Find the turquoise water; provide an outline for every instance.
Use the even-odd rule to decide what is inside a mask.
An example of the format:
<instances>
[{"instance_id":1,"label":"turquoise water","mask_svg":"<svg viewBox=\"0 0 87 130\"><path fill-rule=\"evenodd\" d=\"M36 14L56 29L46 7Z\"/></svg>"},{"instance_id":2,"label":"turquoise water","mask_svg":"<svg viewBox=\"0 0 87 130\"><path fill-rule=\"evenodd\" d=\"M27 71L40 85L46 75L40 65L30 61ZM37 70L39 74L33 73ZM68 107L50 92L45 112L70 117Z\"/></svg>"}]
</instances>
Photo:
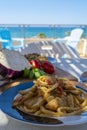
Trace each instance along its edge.
<instances>
[{"instance_id":1,"label":"turquoise water","mask_svg":"<svg viewBox=\"0 0 87 130\"><path fill-rule=\"evenodd\" d=\"M61 37L62 38L70 34L68 33L72 31L70 30L76 29L74 28L79 28L79 26L72 26L74 27L70 26L63 26L65 27L59 26L58 27L52 26L53 27L49 26L48 27L42 26L38 27L26 26L21 26L23 27L19 26L15 27L16 26L13 26L9 27L5 27L8 28L10 30L12 37L18 37L22 38L23 37L28 38L36 36L41 33L43 33L49 38L56 38ZM87 37L87 27L85 26L80 26L80 29L81 27L84 31L83 35L86 39ZM1 26L0 28L2 28Z\"/></svg>"}]
</instances>

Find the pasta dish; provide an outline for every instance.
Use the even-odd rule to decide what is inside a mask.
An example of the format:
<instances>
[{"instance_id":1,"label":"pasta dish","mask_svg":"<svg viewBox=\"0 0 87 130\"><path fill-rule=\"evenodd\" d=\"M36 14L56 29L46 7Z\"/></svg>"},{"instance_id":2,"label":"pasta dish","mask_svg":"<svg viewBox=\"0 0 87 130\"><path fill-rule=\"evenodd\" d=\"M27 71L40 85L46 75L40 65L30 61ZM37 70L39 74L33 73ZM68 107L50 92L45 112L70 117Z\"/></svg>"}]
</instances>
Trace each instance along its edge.
<instances>
[{"instance_id":1,"label":"pasta dish","mask_svg":"<svg viewBox=\"0 0 87 130\"><path fill-rule=\"evenodd\" d=\"M59 78L56 76L46 76L44 75L34 81L34 85L30 88L26 90L23 90L19 91L19 93L15 98L13 102L13 107L23 112L28 114L29 113L40 116L58 117L65 116L70 116L80 114L84 111L87 110L87 103L86 94L82 91L74 86L68 79L64 78Z\"/></svg>"}]
</instances>

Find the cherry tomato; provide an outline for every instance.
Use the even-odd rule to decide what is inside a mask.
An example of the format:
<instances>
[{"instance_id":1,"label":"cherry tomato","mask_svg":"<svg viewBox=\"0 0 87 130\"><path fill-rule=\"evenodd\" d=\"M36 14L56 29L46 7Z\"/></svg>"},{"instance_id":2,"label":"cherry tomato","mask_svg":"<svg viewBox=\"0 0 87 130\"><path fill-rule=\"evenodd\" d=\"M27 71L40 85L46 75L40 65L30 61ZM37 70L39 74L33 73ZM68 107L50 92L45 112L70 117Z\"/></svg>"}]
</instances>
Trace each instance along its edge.
<instances>
[{"instance_id":1,"label":"cherry tomato","mask_svg":"<svg viewBox=\"0 0 87 130\"><path fill-rule=\"evenodd\" d=\"M41 64L42 69L47 73L49 74L53 74L55 71L55 69L52 63L48 61L43 61Z\"/></svg>"},{"instance_id":2,"label":"cherry tomato","mask_svg":"<svg viewBox=\"0 0 87 130\"><path fill-rule=\"evenodd\" d=\"M63 92L63 88L60 86L58 86L58 90L61 92Z\"/></svg>"},{"instance_id":3,"label":"cherry tomato","mask_svg":"<svg viewBox=\"0 0 87 130\"><path fill-rule=\"evenodd\" d=\"M38 60L32 60L29 62L32 66L32 67L36 68L40 68L40 64Z\"/></svg>"}]
</instances>

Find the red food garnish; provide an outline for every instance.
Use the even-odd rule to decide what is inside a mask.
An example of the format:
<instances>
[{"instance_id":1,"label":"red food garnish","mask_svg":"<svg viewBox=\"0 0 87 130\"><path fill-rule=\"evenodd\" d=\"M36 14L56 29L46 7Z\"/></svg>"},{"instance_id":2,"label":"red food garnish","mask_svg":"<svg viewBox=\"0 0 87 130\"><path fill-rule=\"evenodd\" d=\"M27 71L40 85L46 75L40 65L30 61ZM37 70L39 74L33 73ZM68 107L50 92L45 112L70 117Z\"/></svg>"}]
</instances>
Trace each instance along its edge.
<instances>
[{"instance_id":1,"label":"red food garnish","mask_svg":"<svg viewBox=\"0 0 87 130\"><path fill-rule=\"evenodd\" d=\"M40 62L37 60L31 60L30 63L32 66L32 67L36 68L40 68Z\"/></svg>"},{"instance_id":2,"label":"red food garnish","mask_svg":"<svg viewBox=\"0 0 87 130\"><path fill-rule=\"evenodd\" d=\"M49 80L47 80L47 84L50 85L54 84Z\"/></svg>"},{"instance_id":3,"label":"red food garnish","mask_svg":"<svg viewBox=\"0 0 87 130\"><path fill-rule=\"evenodd\" d=\"M49 74L53 74L55 71L55 69L52 63L48 61L43 61L41 65L42 69Z\"/></svg>"},{"instance_id":4,"label":"red food garnish","mask_svg":"<svg viewBox=\"0 0 87 130\"><path fill-rule=\"evenodd\" d=\"M63 88L60 86L58 86L58 91L62 93L63 92Z\"/></svg>"}]
</instances>

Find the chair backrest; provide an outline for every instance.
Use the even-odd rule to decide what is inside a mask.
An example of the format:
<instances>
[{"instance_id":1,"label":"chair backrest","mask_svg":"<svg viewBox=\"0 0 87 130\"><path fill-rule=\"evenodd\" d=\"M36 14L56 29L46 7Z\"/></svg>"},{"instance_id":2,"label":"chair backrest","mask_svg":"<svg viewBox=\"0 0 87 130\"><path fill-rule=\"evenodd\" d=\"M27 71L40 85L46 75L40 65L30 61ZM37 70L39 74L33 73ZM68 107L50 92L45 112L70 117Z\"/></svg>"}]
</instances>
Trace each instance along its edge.
<instances>
[{"instance_id":1,"label":"chair backrest","mask_svg":"<svg viewBox=\"0 0 87 130\"><path fill-rule=\"evenodd\" d=\"M73 29L71 32L70 36L65 37L64 40L66 40L66 44L67 44L77 50L77 44L79 43L81 36L83 32L83 29L79 28L75 28L77 29Z\"/></svg>"},{"instance_id":2,"label":"chair backrest","mask_svg":"<svg viewBox=\"0 0 87 130\"><path fill-rule=\"evenodd\" d=\"M7 40L11 40L11 35L9 30L7 29L2 29L0 32L0 34L1 38Z\"/></svg>"},{"instance_id":3,"label":"chair backrest","mask_svg":"<svg viewBox=\"0 0 87 130\"><path fill-rule=\"evenodd\" d=\"M71 32L71 35L70 36L73 42L74 41L79 41L83 32L83 29L79 28L75 28L77 29L73 29Z\"/></svg>"},{"instance_id":4,"label":"chair backrest","mask_svg":"<svg viewBox=\"0 0 87 130\"><path fill-rule=\"evenodd\" d=\"M7 29L1 29L0 32L0 36L2 40L2 42L3 48L7 48L7 47L11 46L12 42L10 31Z\"/></svg>"}]
</instances>

